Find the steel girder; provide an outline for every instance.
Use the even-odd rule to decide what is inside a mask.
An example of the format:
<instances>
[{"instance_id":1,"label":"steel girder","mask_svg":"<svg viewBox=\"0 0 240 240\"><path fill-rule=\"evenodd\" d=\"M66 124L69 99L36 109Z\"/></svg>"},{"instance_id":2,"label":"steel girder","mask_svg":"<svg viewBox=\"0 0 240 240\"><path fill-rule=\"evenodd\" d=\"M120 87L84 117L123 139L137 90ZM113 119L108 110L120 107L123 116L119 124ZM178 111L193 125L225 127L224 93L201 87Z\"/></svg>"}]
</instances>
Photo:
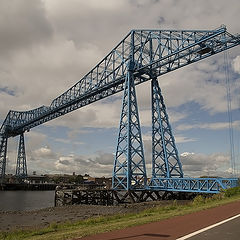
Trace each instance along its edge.
<instances>
[{"instance_id":1,"label":"steel girder","mask_svg":"<svg viewBox=\"0 0 240 240\"><path fill-rule=\"evenodd\" d=\"M0 182L3 183L5 175L6 167L7 150L7 145L8 139L9 138L1 136L3 137L0 137L0 175L1 173L0 178Z\"/></svg>"},{"instance_id":2,"label":"steel girder","mask_svg":"<svg viewBox=\"0 0 240 240\"><path fill-rule=\"evenodd\" d=\"M19 143L18 153L17 160L16 173L16 177L21 178L26 178L27 176L27 170L26 155L25 148L24 137L24 133L20 134Z\"/></svg>"},{"instance_id":3,"label":"steel girder","mask_svg":"<svg viewBox=\"0 0 240 240\"><path fill-rule=\"evenodd\" d=\"M159 84L156 78L153 78L151 82L152 106L152 178L160 177L164 178L179 177L183 177L182 165L179 159L178 152L175 144L175 140L173 135L168 116Z\"/></svg>"},{"instance_id":4,"label":"steel girder","mask_svg":"<svg viewBox=\"0 0 240 240\"><path fill-rule=\"evenodd\" d=\"M240 44L240 39L239 35L235 36L227 32L224 26L214 30L153 30L132 30L106 57L78 82L64 93L52 101L51 106L43 106L37 109L23 112L15 111L10 111L7 116L0 130L0 135L15 136L36 126L60 116L123 90L123 85L131 58L132 54L134 58L133 66L134 84L136 85L151 79L150 73L153 69L157 77L159 76L195 62ZM131 46L133 46L134 50L132 53Z\"/></svg>"},{"instance_id":5,"label":"steel girder","mask_svg":"<svg viewBox=\"0 0 240 240\"><path fill-rule=\"evenodd\" d=\"M132 72L128 71L126 79L123 98L122 105L122 109L120 123L116 153L114 163L112 183L112 188L115 190L124 190L141 189L145 189L147 180L145 163L143 146L141 132L138 110L137 101L134 82L134 77Z\"/></svg>"},{"instance_id":6,"label":"steel girder","mask_svg":"<svg viewBox=\"0 0 240 240\"><path fill-rule=\"evenodd\" d=\"M149 187L152 190L167 191L186 192L207 193L218 193L222 190L233 187L236 187L238 183L238 179L236 178L152 178Z\"/></svg>"}]
</instances>

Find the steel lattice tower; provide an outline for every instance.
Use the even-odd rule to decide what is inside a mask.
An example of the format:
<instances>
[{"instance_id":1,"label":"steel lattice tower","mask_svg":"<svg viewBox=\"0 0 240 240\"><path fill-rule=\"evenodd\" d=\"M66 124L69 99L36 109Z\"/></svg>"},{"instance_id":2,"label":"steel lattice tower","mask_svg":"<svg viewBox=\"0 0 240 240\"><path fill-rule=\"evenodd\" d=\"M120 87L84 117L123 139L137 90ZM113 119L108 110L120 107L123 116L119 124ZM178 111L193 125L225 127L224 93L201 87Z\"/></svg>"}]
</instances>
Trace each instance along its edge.
<instances>
[{"instance_id":1,"label":"steel lattice tower","mask_svg":"<svg viewBox=\"0 0 240 240\"><path fill-rule=\"evenodd\" d=\"M27 177L27 170L26 157L25 148L24 137L24 133L20 134L19 144L18 153L17 161L16 172L16 176L20 178L24 178Z\"/></svg>"},{"instance_id":2,"label":"steel lattice tower","mask_svg":"<svg viewBox=\"0 0 240 240\"><path fill-rule=\"evenodd\" d=\"M134 77L132 71L128 71L126 78L122 105L122 109L118 139L117 147L114 164L112 187L119 190L144 189L146 182L146 172L144 155L142 139L139 118L138 110L135 87L134 82Z\"/></svg>"},{"instance_id":3,"label":"steel lattice tower","mask_svg":"<svg viewBox=\"0 0 240 240\"><path fill-rule=\"evenodd\" d=\"M1 137L0 150L0 171L1 177L0 181L3 182L5 175L6 165L7 149L7 142L8 138L3 136Z\"/></svg>"},{"instance_id":4,"label":"steel lattice tower","mask_svg":"<svg viewBox=\"0 0 240 240\"><path fill-rule=\"evenodd\" d=\"M159 84L157 78L153 78L151 82L152 104L152 174L153 178L158 177L168 178L173 177L183 177L183 173L181 163L179 159L178 152L175 144L175 140L173 135L168 116Z\"/></svg>"}]
</instances>

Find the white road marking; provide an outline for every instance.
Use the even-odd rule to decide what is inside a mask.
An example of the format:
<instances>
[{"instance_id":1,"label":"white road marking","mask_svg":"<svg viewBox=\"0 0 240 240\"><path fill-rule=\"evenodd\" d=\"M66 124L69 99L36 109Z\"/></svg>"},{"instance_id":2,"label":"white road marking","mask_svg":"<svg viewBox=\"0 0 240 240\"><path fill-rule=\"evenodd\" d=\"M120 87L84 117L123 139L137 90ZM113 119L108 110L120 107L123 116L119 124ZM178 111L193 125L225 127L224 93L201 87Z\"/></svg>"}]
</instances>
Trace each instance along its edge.
<instances>
[{"instance_id":1,"label":"white road marking","mask_svg":"<svg viewBox=\"0 0 240 240\"><path fill-rule=\"evenodd\" d=\"M207 227L194 232L187 235L179 238L175 240L184 240L196 235L203 232L213 228L220 225L232 220L236 218L240 217L240 214L236 215L232 217L217 223L209 226Z\"/></svg>"}]
</instances>

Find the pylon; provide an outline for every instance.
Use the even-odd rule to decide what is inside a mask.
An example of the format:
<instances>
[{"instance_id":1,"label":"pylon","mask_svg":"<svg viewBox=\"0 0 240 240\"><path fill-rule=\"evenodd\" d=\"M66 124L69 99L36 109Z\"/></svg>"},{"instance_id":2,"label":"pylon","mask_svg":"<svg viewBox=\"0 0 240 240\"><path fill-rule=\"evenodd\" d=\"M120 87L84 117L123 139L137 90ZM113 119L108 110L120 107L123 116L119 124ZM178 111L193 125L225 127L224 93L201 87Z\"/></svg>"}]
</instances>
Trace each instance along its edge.
<instances>
[{"instance_id":1,"label":"pylon","mask_svg":"<svg viewBox=\"0 0 240 240\"><path fill-rule=\"evenodd\" d=\"M178 152L176 146L175 141L170 124L163 98L159 84L156 78L153 78L151 82L152 102L152 174L153 178L158 177L168 178L173 177L183 177L182 165L179 159Z\"/></svg>"},{"instance_id":2,"label":"pylon","mask_svg":"<svg viewBox=\"0 0 240 240\"><path fill-rule=\"evenodd\" d=\"M6 164L7 150L7 142L8 138L6 137L1 136L0 147L0 172L1 176L0 177L1 177L0 181L3 182L5 177Z\"/></svg>"},{"instance_id":3,"label":"pylon","mask_svg":"<svg viewBox=\"0 0 240 240\"><path fill-rule=\"evenodd\" d=\"M147 180L143 146L140 125L134 81L134 77L132 71L128 71L126 76L123 99L118 139L117 147L114 164L113 175L112 188L116 190L127 190L144 189Z\"/></svg>"},{"instance_id":4,"label":"pylon","mask_svg":"<svg viewBox=\"0 0 240 240\"><path fill-rule=\"evenodd\" d=\"M16 172L16 176L20 178L24 178L27 177L27 170L26 157L25 148L24 137L24 133L20 134L19 143L18 154L17 161Z\"/></svg>"}]
</instances>

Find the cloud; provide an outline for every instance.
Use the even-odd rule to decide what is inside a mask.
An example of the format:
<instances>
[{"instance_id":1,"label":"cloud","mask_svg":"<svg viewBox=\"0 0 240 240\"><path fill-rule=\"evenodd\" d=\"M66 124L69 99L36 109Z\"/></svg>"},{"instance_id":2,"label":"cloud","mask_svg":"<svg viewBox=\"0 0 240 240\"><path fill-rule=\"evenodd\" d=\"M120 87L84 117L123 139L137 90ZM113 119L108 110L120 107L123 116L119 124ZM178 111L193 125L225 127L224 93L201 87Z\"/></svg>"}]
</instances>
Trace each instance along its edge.
<instances>
[{"instance_id":1,"label":"cloud","mask_svg":"<svg viewBox=\"0 0 240 240\"><path fill-rule=\"evenodd\" d=\"M38 157L42 156L43 161L41 167L43 168L37 168L43 173L47 172L64 173L70 173L75 172L78 174L83 174L87 173L93 176L111 176L113 167L114 154L103 152L98 152L93 155L85 156L76 155L72 154L64 156L59 155L61 154L54 153L48 148L43 148L34 153L38 155ZM185 152L180 155L181 160L185 176L197 177L202 176L216 176L227 177L231 176L230 165L230 159L228 155L221 153L208 154L198 153L191 153ZM151 156L150 151L146 150L145 155L146 164L148 175L149 177L151 174ZM55 161L51 158L55 157L57 159ZM46 165L48 166L47 171L46 169ZM33 167L31 165L31 170Z\"/></svg>"},{"instance_id":2,"label":"cloud","mask_svg":"<svg viewBox=\"0 0 240 240\"><path fill-rule=\"evenodd\" d=\"M7 87L3 87L5 88L0 88L0 92L5 93L11 96L14 96L15 94L15 92Z\"/></svg>"},{"instance_id":3,"label":"cloud","mask_svg":"<svg viewBox=\"0 0 240 240\"><path fill-rule=\"evenodd\" d=\"M223 22L228 26L230 32L235 33L239 30L238 17L239 17L238 0L230 0L227 9L225 0L219 0L217 5L214 0L192 1L186 1L164 0L160 1L128 0L117 1L109 0L99 2L98 0L81 1L37 0L28 1L20 0L13 0L0 2L0 80L0 121L3 121L9 109L25 111L43 105L49 105L53 99L61 94L80 79L94 66L132 29L154 28L159 29L213 29L219 26ZM90 172L100 174L111 172L111 153L105 153L104 148L101 152L95 153L91 156L70 155L69 151L65 153L67 158L63 159L64 155L53 151L51 143L54 138L59 144L71 143L82 145L75 137L81 131L89 131L82 128L113 128L118 127L121 109L121 102L122 92L114 97L97 102L65 116L45 124L47 130L55 126L68 127L69 131L67 140L57 136L53 136L50 131L43 132L33 130L26 136L28 156L32 154L32 161L29 168L44 171L66 171L70 172L78 169L83 172L82 166L91 166ZM171 122L180 122L190 115L192 111L181 111L177 108L188 103L197 103L200 111L204 110L211 114L226 112L226 95L222 56L218 55L171 73L158 77ZM145 127L151 126L150 95L150 82L137 86L137 93L141 125ZM239 56L238 47L230 51L230 61L233 67L230 71L231 76L236 83L239 79ZM200 124L200 127L196 125L180 124L178 130L184 130L193 128L224 129L226 122L218 124ZM14 151L17 147L17 140L10 140L13 142L9 146L9 170L16 158ZM232 96L232 109L237 109L239 105L238 100L240 84L234 90ZM148 167L149 169L151 143L145 138ZM176 136L177 142L195 141L180 134Z\"/></svg>"},{"instance_id":4,"label":"cloud","mask_svg":"<svg viewBox=\"0 0 240 240\"><path fill-rule=\"evenodd\" d=\"M165 98L166 106L171 107L178 107L188 103L196 103L199 107L199 111L203 110L207 112L212 115L218 113L222 113L227 111L226 83L226 77L224 72L224 68L223 57L219 56L218 58L210 58L204 62L200 62L163 76L159 78L160 83L162 87L162 91ZM240 85L235 85L231 92L232 104L232 110L238 109L239 105L238 100L238 93L240 90ZM234 81L238 81L238 80L231 70L230 75L231 85Z\"/></svg>"},{"instance_id":5,"label":"cloud","mask_svg":"<svg viewBox=\"0 0 240 240\"><path fill-rule=\"evenodd\" d=\"M117 127L119 123L120 113L121 107L120 100L116 99L111 102L106 102L102 101L94 103L86 107L80 109L72 113L55 120L47 123L46 126L64 126L70 128L72 133L74 128L94 127L101 128L110 128Z\"/></svg>"},{"instance_id":6,"label":"cloud","mask_svg":"<svg viewBox=\"0 0 240 240\"><path fill-rule=\"evenodd\" d=\"M240 56L237 56L233 61L233 68L235 72L240 74Z\"/></svg>"},{"instance_id":7,"label":"cloud","mask_svg":"<svg viewBox=\"0 0 240 240\"><path fill-rule=\"evenodd\" d=\"M44 147L40 147L42 148L36 149L33 153L33 158L37 160L37 161L41 161L43 159L53 160L56 159L57 155L57 154L53 152L50 148L51 147L46 146Z\"/></svg>"},{"instance_id":8,"label":"cloud","mask_svg":"<svg viewBox=\"0 0 240 240\"><path fill-rule=\"evenodd\" d=\"M114 158L115 157L112 153L108 153L100 152L97 154L99 154L95 159L96 162L102 165L108 165L113 166Z\"/></svg>"},{"instance_id":9,"label":"cloud","mask_svg":"<svg viewBox=\"0 0 240 240\"><path fill-rule=\"evenodd\" d=\"M10 1L0 1L0 36L1 34L0 43L0 47L1 55L8 54L13 51L29 48L37 44L47 41L52 37L53 31L52 27L46 16L46 11L43 4L40 0L29 1L21 0L14 0Z\"/></svg>"},{"instance_id":10,"label":"cloud","mask_svg":"<svg viewBox=\"0 0 240 240\"><path fill-rule=\"evenodd\" d=\"M80 145L85 144L83 142L79 141L73 141L70 139L55 138L53 138L54 141L66 144Z\"/></svg>"},{"instance_id":11,"label":"cloud","mask_svg":"<svg viewBox=\"0 0 240 240\"><path fill-rule=\"evenodd\" d=\"M191 142L196 141L196 139L188 138L188 137L176 134L174 137L177 144L178 143ZM143 134L142 137L143 141L148 142L146 141L150 141L151 143L152 139L152 133L150 132L146 133L148 134Z\"/></svg>"},{"instance_id":12,"label":"cloud","mask_svg":"<svg viewBox=\"0 0 240 240\"><path fill-rule=\"evenodd\" d=\"M196 139L187 137L185 136L179 135L175 135L176 144L177 143L184 143L198 141Z\"/></svg>"},{"instance_id":13,"label":"cloud","mask_svg":"<svg viewBox=\"0 0 240 240\"><path fill-rule=\"evenodd\" d=\"M92 176L111 176L112 172L114 155L109 153L102 152L98 152L93 155L89 156L84 156L76 155L72 154L67 156L62 156L56 161L54 163L55 170L59 172L70 173L75 172L78 174L83 174L87 173L91 175Z\"/></svg>"},{"instance_id":14,"label":"cloud","mask_svg":"<svg viewBox=\"0 0 240 240\"><path fill-rule=\"evenodd\" d=\"M185 124L181 124L176 127L177 130L186 131L186 130L197 129L203 129L216 130L227 129L229 127L229 123L227 122L216 122L214 123L207 123L191 124L192 125ZM233 121L232 126L236 129L240 129L240 121L236 120L238 121Z\"/></svg>"},{"instance_id":15,"label":"cloud","mask_svg":"<svg viewBox=\"0 0 240 240\"><path fill-rule=\"evenodd\" d=\"M61 157L58 161L58 163L64 165L68 166L72 163L68 160L60 160L64 158L62 157Z\"/></svg>"},{"instance_id":16,"label":"cloud","mask_svg":"<svg viewBox=\"0 0 240 240\"><path fill-rule=\"evenodd\" d=\"M229 173L230 161L229 155L221 153L208 154L194 153L185 152L185 153L180 154L180 158L182 163L183 169L185 176L197 177L204 176L215 176L228 177L232 176L230 171Z\"/></svg>"},{"instance_id":17,"label":"cloud","mask_svg":"<svg viewBox=\"0 0 240 240\"><path fill-rule=\"evenodd\" d=\"M78 174L83 174L87 173L93 176L111 176L112 172L114 156L113 154L105 152L97 152L91 155L83 155L73 154L63 155L62 153L54 151L51 147L45 146L34 150L29 153L27 157L27 165L29 174L34 171L37 171L38 174L54 173L57 174L72 174L72 172L76 172ZM15 162L8 162L8 172L14 173L15 169Z\"/></svg>"},{"instance_id":18,"label":"cloud","mask_svg":"<svg viewBox=\"0 0 240 240\"><path fill-rule=\"evenodd\" d=\"M169 1L142 1L134 2L125 0L114 2L110 0L100 4L93 0L82 3L72 0L67 3L51 0L39 1L35 0L27 4L24 0L18 1L14 0L0 8L3 16L7 15L12 20L7 24L0 25L1 36L6 36L6 44L14 40L14 47L2 45L9 53L9 58L0 57L0 76L1 80L0 88L8 88L8 92L14 92L15 97L0 93L1 100L0 109L3 118L9 109L26 110L43 105L49 105L52 100L76 82L110 51L113 46L132 28L159 28L158 23L159 18L165 20L161 27L182 28L200 28L202 23L205 28L213 28L207 19L215 19L212 24L219 19L229 22L237 12L233 7L232 11L226 9L224 1L219 1L218 7L214 4L207 4L212 14L208 15L208 9L204 9L205 3L192 3ZM171 74L167 77L161 77L161 84L163 88L163 93L168 107L179 106L187 102L194 101L199 102L203 108L215 112L226 110L224 87L216 84L206 84L206 78L207 74L203 75L201 71L217 72L216 57L214 61L198 63L198 67L182 71L177 74ZM138 100L144 111L147 111L146 106L150 107L149 83L139 88ZM177 14L167 14L164 9L170 9L170 13L180 12L188 15L186 24L185 19ZM231 21L231 27L235 30L237 26L236 21ZM18 46L17 42L24 42L24 50ZM9 31L17 36L12 37L3 31ZM146 15L143 21L142 16L146 11L152 13ZM89 111L84 111L85 115L94 114ZM105 125L96 120L96 124ZM16 52L19 47L23 50ZM99 118L102 114L93 117ZM212 94L213 90L216 94Z\"/></svg>"},{"instance_id":19,"label":"cloud","mask_svg":"<svg viewBox=\"0 0 240 240\"><path fill-rule=\"evenodd\" d=\"M64 174L70 174L75 171L78 174L83 174L87 173L93 176L112 176L114 154L112 153L101 151L96 152L90 155L68 154L63 154L58 151L54 151L50 146L43 146L29 152L27 156L28 168L29 173L35 171L39 174L53 173ZM230 159L228 155L223 153L203 154L205 153L193 153L185 152L180 154L180 158L185 176L197 177L202 176L216 176L227 177L231 176ZM152 158L151 154L152 148L150 135L143 135L145 152L145 159L148 177L151 177L151 164ZM16 166L14 161L8 161L8 172L14 172ZM194 141L194 139L189 139L179 135L177 138L179 142ZM11 139L10 143L15 150L17 146L16 139ZM13 151L8 151L8 157L15 160ZM39 144L35 145L39 147Z\"/></svg>"}]
</instances>

